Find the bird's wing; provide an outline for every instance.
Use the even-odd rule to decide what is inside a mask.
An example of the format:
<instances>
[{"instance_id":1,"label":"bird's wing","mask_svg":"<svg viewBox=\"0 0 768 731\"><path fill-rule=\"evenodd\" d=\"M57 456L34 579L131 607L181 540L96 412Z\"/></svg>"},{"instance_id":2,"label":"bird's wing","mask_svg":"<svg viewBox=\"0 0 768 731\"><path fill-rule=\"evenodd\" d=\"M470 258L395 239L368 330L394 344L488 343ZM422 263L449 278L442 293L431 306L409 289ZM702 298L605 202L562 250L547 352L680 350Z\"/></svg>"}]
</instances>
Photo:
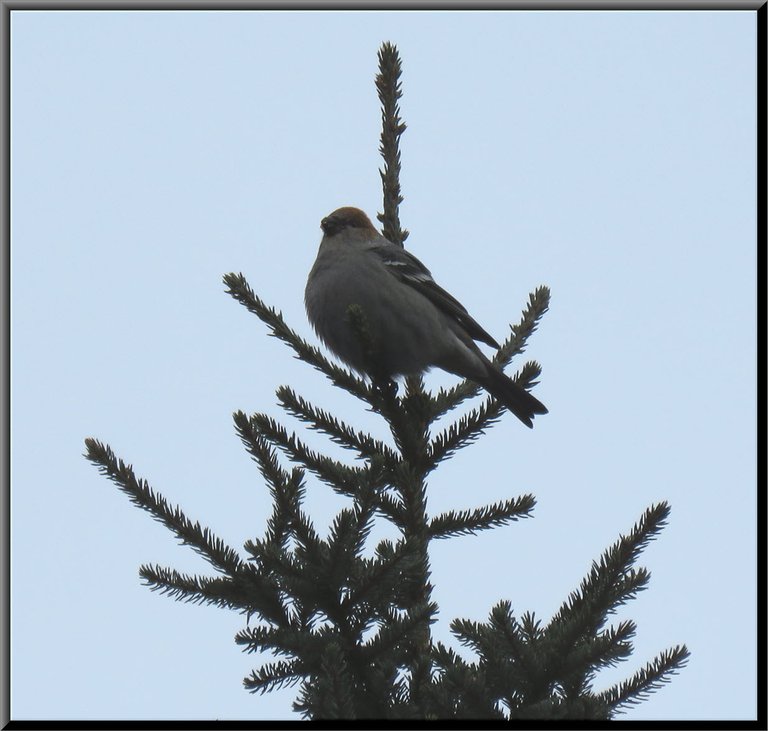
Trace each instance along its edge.
<instances>
[{"instance_id":1,"label":"bird's wing","mask_svg":"<svg viewBox=\"0 0 768 731\"><path fill-rule=\"evenodd\" d=\"M471 338L485 343L498 349L499 345L492 336L481 327L469 314L462 304L434 281L430 272L418 259L403 248L390 244L375 245L371 250L387 266L388 270L402 282L423 294L439 309L459 324Z\"/></svg>"}]
</instances>

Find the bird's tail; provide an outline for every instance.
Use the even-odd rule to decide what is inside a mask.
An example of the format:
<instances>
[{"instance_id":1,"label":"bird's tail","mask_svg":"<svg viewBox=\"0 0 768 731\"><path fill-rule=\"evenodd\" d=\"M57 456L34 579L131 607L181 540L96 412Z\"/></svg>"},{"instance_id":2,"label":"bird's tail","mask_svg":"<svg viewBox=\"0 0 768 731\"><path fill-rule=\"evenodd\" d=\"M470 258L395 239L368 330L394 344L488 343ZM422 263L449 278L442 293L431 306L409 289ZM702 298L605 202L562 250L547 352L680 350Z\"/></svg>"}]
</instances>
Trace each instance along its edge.
<instances>
[{"instance_id":1,"label":"bird's tail","mask_svg":"<svg viewBox=\"0 0 768 731\"><path fill-rule=\"evenodd\" d=\"M531 429L533 425L532 420L535 414L548 414L548 409L537 399L531 394L512 380L497 368L489 364L486 377L478 382L498 400L502 403L522 422Z\"/></svg>"}]
</instances>

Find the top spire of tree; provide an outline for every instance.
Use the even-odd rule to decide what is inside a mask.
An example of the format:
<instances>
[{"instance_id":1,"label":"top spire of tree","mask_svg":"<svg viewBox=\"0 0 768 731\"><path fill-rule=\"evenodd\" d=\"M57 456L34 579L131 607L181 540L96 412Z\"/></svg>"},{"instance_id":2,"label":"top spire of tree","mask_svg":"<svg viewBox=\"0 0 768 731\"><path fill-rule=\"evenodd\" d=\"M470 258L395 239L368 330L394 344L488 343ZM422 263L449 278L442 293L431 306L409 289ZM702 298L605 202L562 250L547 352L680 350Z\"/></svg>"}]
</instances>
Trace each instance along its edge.
<instances>
[{"instance_id":1,"label":"top spire of tree","mask_svg":"<svg viewBox=\"0 0 768 731\"><path fill-rule=\"evenodd\" d=\"M303 361L382 417L389 427L393 442L380 441L314 405L287 385L277 388L279 406L288 414L353 453L357 460L353 465L316 452L269 414L235 412L235 430L259 469L274 503L262 536L245 541L244 556L170 504L99 440L86 438L86 456L140 507L204 557L218 572L213 576L189 576L171 568L143 565L139 574L149 588L180 600L232 608L253 619L234 639L248 652L267 651L274 657L243 680L247 690L263 693L290 683L300 685L294 708L306 718L390 718L607 719L645 698L687 663L688 650L682 645L663 652L629 679L599 693L592 689L598 671L629 657L636 627L629 619L609 627L608 618L649 584L649 572L633 567L643 549L663 528L670 512L666 502L650 507L631 531L609 548L545 626L529 611L516 617L505 599L491 609L487 623L456 619L450 625L455 638L477 656L471 663L431 636L438 609L432 598L428 549L431 540L470 535L530 517L536 500L527 494L484 506L432 515L428 509L426 477L500 420L504 408L490 397L438 431L435 421L479 393L469 380L429 395L419 377L409 378L402 396L372 384L332 362L287 325L280 314L256 296L241 273L224 276L228 293L258 318ZM402 245L409 233L400 227L399 139L405 128L399 113L401 63L396 47L386 42L380 49L376 83L382 105L383 213L378 216L387 238ZM521 316L494 359L503 368L522 352L549 307L549 290L542 286L533 291ZM322 537L303 507L307 472L349 501ZM542 373L539 364L528 360L514 376L518 384L530 389ZM400 536L371 546L370 533L376 520L389 521ZM358 320L360 338L365 338L364 321ZM295 466L283 466L279 452Z\"/></svg>"}]
</instances>

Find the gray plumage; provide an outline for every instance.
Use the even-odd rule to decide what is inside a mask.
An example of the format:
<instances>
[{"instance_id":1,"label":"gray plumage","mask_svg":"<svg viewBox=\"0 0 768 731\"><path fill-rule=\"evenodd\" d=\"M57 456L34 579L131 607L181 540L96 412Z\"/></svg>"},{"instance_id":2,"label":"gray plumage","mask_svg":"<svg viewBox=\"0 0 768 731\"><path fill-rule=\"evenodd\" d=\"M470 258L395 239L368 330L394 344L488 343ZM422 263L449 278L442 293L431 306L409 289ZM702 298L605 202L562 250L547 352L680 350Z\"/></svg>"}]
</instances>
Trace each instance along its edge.
<instances>
[{"instance_id":1,"label":"gray plumage","mask_svg":"<svg viewBox=\"0 0 768 731\"><path fill-rule=\"evenodd\" d=\"M305 304L309 320L322 340L339 358L356 371L381 379L423 372L433 366L474 381L485 388L530 428L534 414L548 413L546 407L492 364L473 341L477 340L498 348L498 343L469 314L463 305L434 281L428 269L414 256L401 247L394 245L378 233L364 212L356 208L344 207L333 212L320 223L324 235L305 290ZM358 304L364 316L370 350L364 353L363 340L350 322L349 308Z\"/></svg>"}]
</instances>

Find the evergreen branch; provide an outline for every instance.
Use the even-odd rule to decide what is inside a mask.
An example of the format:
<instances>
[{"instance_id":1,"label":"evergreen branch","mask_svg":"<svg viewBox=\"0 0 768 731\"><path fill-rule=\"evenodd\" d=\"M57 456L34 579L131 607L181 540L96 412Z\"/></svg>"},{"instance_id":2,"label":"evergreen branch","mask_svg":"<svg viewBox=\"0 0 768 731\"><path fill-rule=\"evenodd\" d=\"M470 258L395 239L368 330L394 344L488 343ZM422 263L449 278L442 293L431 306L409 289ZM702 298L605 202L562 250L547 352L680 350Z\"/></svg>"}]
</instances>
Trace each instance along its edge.
<instances>
[{"instance_id":1,"label":"evergreen branch","mask_svg":"<svg viewBox=\"0 0 768 731\"><path fill-rule=\"evenodd\" d=\"M538 378L541 376L542 370L540 364L535 361L527 361L522 367L515 378L516 382L529 390L539 384Z\"/></svg>"},{"instance_id":2,"label":"evergreen branch","mask_svg":"<svg viewBox=\"0 0 768 731\"><path fill-rule=\"evenodd\" d=\"M279 577L282 582L288 577L300 578L303 574L301 562L290 552L270 541L259 539L249 540L244 543L245 550L251 555L251 559L262 573L266 575Z\"/></svg>"},{"instance_id":3,"label":"evergreen branch","mask_svg":"<svg viewBox=\"0 0 768 731\"><path fill-rule=\"evenodd\" d=\"M647 509L639 521L634 525L632 530L628 536L621 536L609 550L605 552L601 560L601 565L607 568L612 568L615 573L625 573L626 569L637 560L642 552L658 535L666 525L671 510L667 502L663 501Z\"/></svg>"},{"instance_id":4,"label":"evergreen branch","mask_svg":"<svg viewBox=\"0 0 768 731\"><path fill-rule=\"evenodd\" d=\"M670 681L672 676L676 674L687 665L690 653L685 645L678 645L671 649L663 652L655 658L628 680L601 693L598 697L617 713L625 712L627 706L634 705L646 699L650 694Z\"/></svg>"},{"instance_id":5,"label":"evergreen branch","mask_svg":"<svg viewBox=\"0 0 768 731\"><path fill-rule=\"evenodd\" d=\"M355 581L342 605L344 612L365 603L381 609L392 604L400 606L411 603L403 599L402 593L408 590L406 578L412 571L419 558L419 550L406 541L400 541L394 546L388 541L382 541L376 549L376 560L362 559L358 566Z\"/></svg>"},{"instance_id":6,"label":"evergreen branch","mask_svg":"<svg viewBox=\"0 0 768 731\"><path fill-rule=\"evenodd\" d=\"M310 428L327 434L335 443L358 452L360 456L364 458L383 457L387 463L397 463L399 459L398 455L389 447L381 441L373 439L370 435L355 430L326 411L315 407L297 394L289 386L282 386L276 391L281 406L292 415L304 422L309 424Z\"/></svg>"},{"instance_id":7,"label":"evergreen branch","mask_svg":"<svg viewBox=\"0 0 768 731\"><path fill-rule=\"evenodd\" d=\"M244 647L243 651L247 653L252 653L272 651L276 654L291 654L288 652L284 652L277 642L273 642L273 627L258 626L254 627L246 627L235 634L235 643Z\"/></svg>"},{"instance_id":8,"label":"evergreen branch","mask_svg":"<svg viewBox=\"0 0 768 731\"><path fill-rule=\"evenodd\" d=\"M540 641L541 635L538 629L539 624L530 612L524 613L519 623L515 618L509 601L501 601L491 609L488 625L491 633L490 649L481 659L481 666L486 666L486 675L496 680L492 686L498 689L497 693L510 710L518 711L523 707L527 709L545 697L551 697L555 675L554 669L559 667L559 658L551 662L551 654Z\"/></svg>"},{"instance_id":9,"label":"evergreen branch","mask_svg":"<svg viewBox=\"0 0 768 731\"><path fill-rule=\"evenodd\" d=\"M327 562L328 550L328 543L321 539L315 531L311 521L307 516L300 512L293 516L291 527L292 533L296 536L297 543L294 554L304 569L304 574L303 578L312 584L316 583L319 574Z\"/></svg>"},{"instance_id":10,"label":"evergreen branch","mask_svg":"<svg viewBox=\"0 0 768 731\"><path fill-rule=\"evenodd\" d=\"M325 647L317 676L313 678L313 689L308 693L309 709L312 718L331 719L352 719L357 718L357 714L353 694L353 684L346 656L344 652L337 642L329 642Z\"/></svg>"},{"instance_id":11,"label":"evergreen branch","mask_svg":"<svg viewBox=\"0 0 768 731\"><path fill-rule=\"evenodd\" d=\"M587 692L577 698L563 697L555 695L551 695L532 703L521 703L512 709L507 720L514 721L542 721L552 723L567 721L571 722L567 727L574 726L573 722L596 721L609 721L609 710L606 705ZM594 727L594 723L588 727Z\"/></svg>"},{"instance_id":12,"label":"evergreen branch","mask_svg":"<svg viewBox=\"0 0 768 731\"><path fill-rule=\"evenodd\" d=\"M428 430L428 424L432 408L432 398L421 389L422 379L410 377L406 379L407 390L404 398L397 398L397 385L393 382L378 384L378 403L372 408L387 421L396 446L403 458L391 467L389 477L393 485L401 488L397 480L398 472L407 469L406 463L411 463L413 468L420 470L426 454Z\"/></svg>"},{"instance_id":13,"label":"evergreen branch","mask_svg":"<svg viewBox=\"0 0 768 731\"><path fill-rule=\"evenodd\" d=\"M670 509L666 501L649 507L628 536L622 536L602 556L599 563L593 562L590 573L581 583L579 590L572 592L568 599L560 608L547 629L547 634L557 633L567 645L574 642L581 636L595 632L605 623L608 614L644 588L650 576L645 569L633 570L631 564L635 562L644 548L653 540L666 524Z\"/></svg>"},{"instance_id":14,"label":"evergreen branch","mask_svg":"<svg viewBox=\"0 0 768 731\"><path fill-rule=\"evenodd\" d=\"M295 538L297 544L293 556L284 549L284 544L273 541L248 541L245 545L246 550L256 559L259 565L286 578L290 576L309 583L309 586L315 586L317 575L305 576L306 572L309 568L316 574L320 571L328 552L327 544L317 535L311 520L302 512L299 500L286 500L282 505L280 520L286 532Z\"/></svg>"},{"instance_id":15,"label":"evergreen branch","mask_svg":"<svg viewBox=\"0 0 768 731\"><path fill-rule=\"evenodd\" d=\"M646 569L642 567L636 570L631 569L617 581L611 592L610 607L606 614L613 614L619 606L626 604L630 600L635 598L639 592L646 589L650 579L650 572Z\"/></svg>"},{"instance_id":16,"label":"evergreen branch","mask_svg":"<svg viewBox=\"0 0 768 731\"><path fill-rule=\"evenodd\" d=\"M587 637L580 641L576 646L567 656L562 658L559 674L563 679L569 676L584 678L590 677L598 670L607 667L613 667L630 656L633 650L631 640L637 630L633 621L624 621L615 628L611 628L592 637ZM585 690L579 683L577 688L573 689L571 695L576 696L584 695Z\"/></svg>"},{"instance_id":17,"label":"evergreen branch","mask_svg":"<svg viewBox=\"0 0 768 731\"><path fill-rule=\"evenodd\" d=\"M476 441L486 430L500 419L502 414L502 405L493 399L487 399L481 405L464 415L445 430L432 439L429 445L428 458L428 470L434 470L440 462L451 457L461 448ZM474 388L478 394L480 388L468 381L465 381L469 388ZM440 398L446 391L441 391L436 398Z\"/></svg>"},{"instance_id":18,"label":"evergreen branch","mask_svg":"<svg viewBox=\"0 0 768 731\"><path fill-rule=\"evenodd\" d=\"M493 358L493 362L503 368L509 364L514 356L524 352L528 338L532 335L549 306L550 292L546 286L539 286L529 297L529 301L519 323L511 326L511 334ZM441 389L435 397L434 419L438 418L464 401L477 395L481 389L474 382L466 380L449 389ZM529 390L535 385L541 369L537 362L531 361L526 364L517 375L513 376L513 380L521 386ZM495 416L502 407L495 400L489 410L491 418ZM499 409L496 413L492 413L493 408Z\"/></svg>"},{"instance_id":19,"label":"evergreen branch","mask_svg":"<svg viewBox=\"0 0 768 731\"><path fill-rule=\"evenodd\" d=\"M87 438L85 442L86 446L86 458L98 467L99 471L113 481L119 489L126 493L134 504L150 513L153 518L164 525L175 534L182 544L190 546L217 569L232 576L243 567L242 560L234 549L230 548L207 528L202 528L199 522L191 523L178 506L171 507L162 495L153 491L146 480L136 478L131 465L126 464L115 456L110 447L92 438Z\"/></svg>"},{"instance_id":20,"label":"evergreen branch","mask_svg":"<svg viewBox=\"0 0 768 731\"><path fill-rule=\"evenodd\" d=\"M416 415L419 421L424 423L426 430L430 422L433 409L433 399L425 390L423 376L421 373L406 376L404 380L405 388L405 394L403 401L405 408L411 413Z\"/></svg>"},{"instance_id":21,"label":"evergreen branch","mask_svg":"<svg viewBox=\"0 0 768 731\"><path fill-rule=\"evenodd\" d=\"M287 472L281 468L275 451L262 436L246 414L239 409L233 415L236 430L247 451L257 463L260 471L274 496L290 482L291 478Z\"/></svg>"},{"instance_id":22,"label":"evergreen branch","mask_svg":"<svg viewBox=\"0 0 768 731\"><path fill-rule=\"evenodd\" d=\"M250 602L244 599L235 583L230 578L214 577L207 577L183 574L174 569L157 566L142 565L139 570L140 577L151 590L170 597L178 601L196 604L211 604L221 607L247 611L252 609Z\"/></svg>"},{"instance_id":23,"label":"evergreen branch","mask_svg":"<svg viewBox=\"0 0 768 731\"><path fill-rule=\"evenodd\" d=\"M423 377L421 373L417 373L405 377L404 381L405 385L405 397L406 401L416 398L423 399L425 395Z\"/></svg>"},{"instance_id":24,"label":"evergreen branch","mask_svg":"<svg viewBox=\"0 0 768 731\"><path fill-rule=\"evenodd\" d=\"M620 661L629 657L633 650L632 640L636 633L636 624L631 620L625 620L616 627L611 627L597 636L598 642L603 644L602 652L591 661L591 666L597 669L614 666Z\"/></svg>"},{"instance_id":25,"label":"evergreen branch","mask_svg":"<svg viewBox=\"0 0 768 731\"><path fill-rule=\"evenodd\" d=\"M407 510L403 503L397 496L393 496L379 491L376 496L376 504L377 510L385 516L398 528L402 531L405 525L407 517Z\"/></svg>"},{"instance_id":26,"label":"evergreen branch","mask_svg":"<svg viewBox=\"0 0 768 731\"><path fill-rule=\"evenodd\" d=\"M541 665L545 667L561 666L557 677L548 676L548 682L555 680L563 682L567 693L582 697L584 684L589 674L602 664L610 664L613 658L622 659L627 648L622 646L623 640L618 639L612 645L610 633L602 638L596 634L616 608L645 588L650 576L645 569L634 570L631 564L637 560L641 551L664 526L670 508L665 502L648 509L628 536L623 536L603 554L599 563L594 561L590 573L582 582L578 590L574 591L550 622L543 634Z\"/></svg>"},{"instance_id":27,"label":"evergreen branch","mask_svg":"<svg viewBox=\"0 0 768 731\"><path fill-rule=\"evenodd\" d=\"M525 641L529 643L532 643L539 640L543 637L543 632L540 620L536 620L534 613L527 611L520 617L519 628Z\"/></svg>"},{"instance_id":28,"label":"evergreen branch","mask_svg":"<svg viewBox=\"0 0 768 731\"><path fill-rule=\"evenodd\" d=\"M184 574L172 569L158 566L142 565L139 572L142 579L149 588L178 601L196 604L206 603L221 607L234 609L251 614L257 613L265 620L280 626L287 626L288 619L275 584L270 580L257 574L247 567L234 577L207 577Z\"/></svg>"},{"instance_id":29,"label":"evergreen branch","mask_svg":"<svg viewBox=\"0 0 768 731\"><path fill-rule=\"evenodd\" d=\"M438 669L443 672L453 668L459 668L466 671L470 669L471 665L458 655L451 649L447 647L441 642L437 641L434 646L433 651L433 659Z\"/></svg>"},{"instance_id":30,"label":"evergreen branch","mask_svg":"<svg viewBox=\"0 0 768 731\"><path fill-rule=\"evenodd\" d=\"M364 381L347 370L336 365L323 356L319 350L305 341L297 333L287 326L279 312L268 306L254 294L242 273L229 273L222 278L228 288L227 293L263 321L272 332L269 334L288 344L294 351L299 359L309 364L327 376L335 385L369 403L371 398L371 389Z\"/></svg>"},{"instance_id":31,"label":"evergreen branch","mask_svg":"<svg viewBox=\"0 0 768 731\"><path fill-rule=\"evenodd\" d=\"M296 554L308 561L315 566L319 566L325 554L327 547L317 533L310 518L305 514L298 499L287 499L284 504L285 514L280 518L287 519L287 531L296 539L297 545Z\"/></svg>"},{"instance_id":32,"label":"evergreen branch","mask_svg":"<svg viewBox=\"0 0 768 731\"><path fill-rule=\"evenodd\" d=\"M489 623L491 631L492 651L481 658L481 666L485 667L486 675L494 680L489 685L510 710L518 708L523 704L549 693L551 688L548 671L537 641L526 637L525 633L512 614L511 608L508 602L500 602L492 609Z\"/></svg>"},{"instance_id":33,"label":"evergreen branch","mask_svg":"<svg viewBox=\"0 0 768 731\"><path fill-rule=\"evenodd\" d=\"M400 80L402 69L398 50L392 43L384 42L378 51L379 73L376 77L376 87L382 107L382 128L379 151L384 161L384 170L380 170L383 188L384 214L377 214L378 220L383 223L382 235L394 244L402 246L408 236L408 231L401 229L398 212L399 205L403 201L399 179L401 164L401 159L398 140L407 127L400 119L398 101L402 95Z\"/></svg>"},{"instance_id":34,"label":"evergreen branch","mask_svg":"<svg viewBox=\"0 0 768 731\"><path fill-rule=\"evenodd\" d=\"M558 697L557 684L565 690L567 683L576 684L578 679L561 678L563 661L551 650L541 644L536 622L531 614L526 612L520 625L515 619L509 601L501 601L492 609L488 623L484 624L466 620L454 620L451 624L451 632L457 636L462 644L471 647L481 658L472 674L469 687L475 689L471 697L464 690L466 677L452 691L459 699L454 715L467 714L469 709L498 708L502 702L509 711L509 718L519 719L540 718L554 719L558 718L605 717L605 711L600 715L601 704L584 704L586 689L576 699L568 697L566 703Z\"/></svg>"},{"instance_id":35,"label":"evergreen branch","mask_svg":"<svg viewBox=\"0 0 768 731\"><path fill-rule=\"evenodd\" d=\"M322 651L324 642L322 637L314 633L305 631L298 631L294 628L272 627L256 626L258 627L247 627L237 633L235 637L235 643L244 647L244 652L251 653L269 651L279 655L302 659L302 664L306 666L305 657L313 655L319 655Z\"/></svg>"},{"instance_id":36,"label":"evergreen branch","mask_svg":"<svg viewBox=\"0 0 768 731\"><path fill-rule=\"evenodd\" d=\"M290 479L284 487L279 488L274 491L273 501L274 505L272 514L268 520L267 525L266 540L284 549L290 536L292 517L297 515L303 518L303 514L301 510L301 504L304 494L304 472L299 468L294 468Z\"/></svg>"},{"instance_id":37,"label":"evergreen branch","mask_svg":"<svg viewBox=\"0 0 768 731\"><path fill-rule=\"evenodd\" d=\"M479 655L481 659L487 658L489 654L493 652L494 648L494 641L488 625L471 620L456 618L450 624L450 630L463 646L471 648Z\"/></svg>"},{"instance_id":38,"label":"evergreen branch","mask_svg":"<svg viewBox=\"0 0 768 731\"><path fill-rule=\"evenodd\" d=\"M499 502L472 510L458 511L449 511L437 516L430 521L429 528L429 536L434 539L441 539L461 535L474 534L478 531L500 526L519 519L529 517L535 505L535 499L530 493L520 497Z\"/></svg>"},{"instance_id":39,"label":"evergreen branch","mask_svg":"<svg viewBox=\"0 0 768 731\"><path fill-rule=\"evenodd\" d=\"M289 473L280 467L275 451L254 427L249 418L241 411L236 411L233 416L238 434L249 453L256 462L270 490L274 504L273 513L268 522L267 540L283 547L286 543L292 518L300 514L300 507L305 493L304 482L304 471L296 467Z\"/></svg>"},{"instance_id":40,"label":"evergreen branch","mask_svg":"<svg viewBox=\"0 0 768 731\"><path fill-rule=\"evenodd\" d=\"M438 674L430 689L430 693L438 708L445 709L452 718L475 719L503 719L504 715L496 706L495 700L488 688L488 680L484 669L475 664L469 665L453 652L437 642L433 650L433 658L438 669Z\"/></svg>"},{"instance_id":41,"label":"evergreen branch","mask_svg":"<svg viewBox=\"0 0 768 731\"><path fill-rule=\"evenodd\" d=\"M244 678L243 685L248 691L254 693L258 692L263 694L287 686L293 686L302 679L301 665L297 659L290 661L282 661L266 664L260 668L252 671L250 676Z\"/></svg>"},{"instance_id":42,"label":"evergreen branch","mask_svg":"<svg viewBox=\"0 0 768 731\"><path fill-rule=\"evenodd\" d=\"M254 558L263 572L278 579L283 592L303 606L310 606L319 610L335 623L342 621L339 613L340 596L344 575L344 563L339 555L338 547L331 545L317 536L308 518L300 513L291 516L290 530L297 542L295 550L290 553L266 541L258 540L246 542L245 548ZM337 517L337 523L346 523L345 515L350 511L342 511L341 517Z\"/></svg>"},{"instance_id":43,"label":"evergreen branch","mask_svg":"<svg viewBox=\"0 0 768 731\"><path fill-rule=\"evenodd\" d=\"M515 356L523 353L528 339L536 331L541 320L549 308L550 300L550 289L546 286L539 286L529 296L529 300L520 322L516 325L510 325L511 334L502 345L494 358L494 362L502 366L508 365Z\"/></svg>"},{"instance_id":44,"label":"evergreen branch","mask_svg":"<svg viewBox=\"0 0 768 731\"><path fill-rule=\"evenodd\" d=\"M589 576L583 580L578 590L571 593L564 607L568 607L566 614L561 614L563 607L555 616L546 631L551 635L556 632L562 637L569 636L573 639L581 632L591 635L606 623L608 616L615 613L618 607L635 598L639 592L646 588L650 579L650 573L642 567L637 570L629 568L624 575L611 578L604 566L594 561Z\"/></svg>"},{"instance_id":45,"label":"evergreen branch","mask_svg":"<svg viewBox=\"0 0 768 731\"><path fill-rule=\"evenodd\" d=\"M340 592L348 584L349 578L359 554L365 536L370 532L372 511L365 514L348 509L343 509L335 517L331 527L328 539L328 548L323 567L326 581L334 591Z\"/></svg>"},{"instance_id":46,"label":"evergreen branch","mask_svg":"<svg viewBox=\"0 0 768 731\"><path fill-rule=\"evenodd\" d=\"M245 542L245 548L253 557L260 572L278 582L281 591L296 605L309 606L325 612L334 611L333 601L328 607L326 587L318 585L322 555L327 549L321 541L316 551L305 546L292 553L284 550L272 543L261 540L250 540Z\"/></svg>"},{"instance_id":47,"label":"evergreen branch","mask_svg":"<svg viewBox=\"0 0 768 731\"><path fill-rule=\"evenodd\" d=\"M392 474L393 484L405 508L401 530L405 541L414 550L415 556L412 569L404 575L399 592L405 601L401 606L410 611L415 611L421 606L429 603L432 589L429 579L430 571L429 567L426 498L425 470L423 465L427 447L427 423L423 415L424 399L415 399L404 413L393 405L390 425L395 442L403 455L403 462L396 467ZM428 692L431 681L431 640L429 626L425 625L419 632L409 656L409 700L418 708L426 710L428 701Z\"/></svg>"},{"instance_id":48,"label":"evergreen branch","mask_svg":"<svg viewBox=\"0 0 768 731\"><path fill-rule=\"evenodd\" d=\"M538 637L536 631L531 631L531 627L536 625L532 615L528 613L524 614L520 624L514 618L510 602L503 599L492 608L489 618L489 624L494 634L494 641L515 664L520 665L524 683L526 679L534 680L535 672L530 670L536 666L534 660Z\"/></svg>"},{"instance_id":49,"label":"evergreen branch","mask_svg":"<svg viewBox=\"0 0 768 731\"><path fill-rule=\"evenodd\" d=\"M337 461L321 455L309 448L293 434L289 434L285 428L267 415L257 413L250 418L252 433L260 435L279 447L293 460L300 463L340 494L349 497L353 497L357 488L365 479L367 471L359 468L350 468Z\"/></svg>"},{"instance_id":50,"label":"evergreen branch","mask_svg":"<svg viewBox=\"0 0 768 731\"><path fill-rule=\"evenodd\" d=\"M385 654L413 644L415 632L431 622L438 609L437 605L432 601L403 615L390 617L386 623L380 627L379 632L361 647L360 651L363 662L376 663L381 656Z\"/></svg>"},{"instance_id":51,"label":"evergreen branch","mask_svg":"<svg viewBox=\"0 0 768 731\"><path fill-rule=\"evenodd\" d=\"M372 487L363 484L356 497L353 510L342 510L334 521L328 541L328 555L329 569L334 577L334 583L339 585L347 582L353 571L354 566L361 563L360 557L372 528L377 495Z\"/></svg>"},{"instance_id":52,"label":"evergreen branch","mask_svg":"<svg viewBox=\"0 0 768 731\"><path fill-rule=\"evenodd\" d=\"M365 486L381 488L386 484L386 474L380 467L377 461L367 468L351 468L337 461L319 454L310 449L293 434L289 435L286 429L265 414L255 414L250 420L250 427L246 434L248 440L255 440L257 435L276 444L292 459L299 462L340 495L354 498L358 491ZM376 509L386 516L397 525L403 524L404 516L403 507L391 497L378 490L375 499Z\"/></svg>"}]
</instances>

